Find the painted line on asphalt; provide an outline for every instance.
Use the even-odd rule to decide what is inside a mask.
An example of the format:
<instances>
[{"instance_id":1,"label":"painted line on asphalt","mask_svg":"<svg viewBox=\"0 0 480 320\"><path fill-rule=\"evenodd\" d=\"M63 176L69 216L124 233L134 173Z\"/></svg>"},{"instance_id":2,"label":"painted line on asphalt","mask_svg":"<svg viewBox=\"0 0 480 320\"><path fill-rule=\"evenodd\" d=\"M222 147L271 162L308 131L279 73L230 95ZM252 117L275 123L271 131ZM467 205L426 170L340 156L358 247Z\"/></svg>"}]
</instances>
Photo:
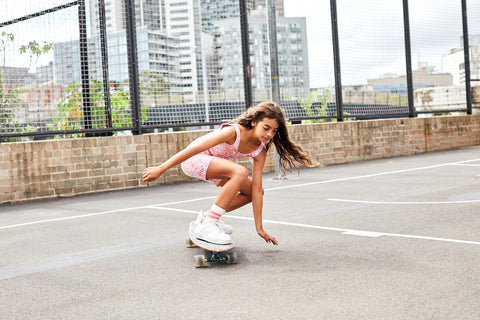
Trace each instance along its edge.
<instances>
[{"instance_id":1,"label":"painted line on asphalt","mask_svg":"<svg viewBox=\"0 0 480 320\"><path fill-rule=\"evenodd\" d=\"M383 237L381 236L389 237L413 239L445 242L475 245L480 245L480 241L473 241L456 239L436 237L416 235L389 233L372 231L352 229L341 228L322 226L308 224L287 222L275 220L264 219L262 223L268 224L272 224L296 227L340 232L345 235L372 237ZM152 209L181 212L190 213L194 213L194 211L174 208L162 207L151 207ZM224 217L228 219L234 219L254 221L254 218L231 215L225 215Z\"/></svg>"},{"instance_id":2,"label":"painted line on asphalt","mask_svg":"<svg viewBox=\"0 0 480 320\"><path fill-rule=\"evenodd\" d=\"M133 208L118 209L100 212L81 215L70 216L66 217L50 219L33 221L29 222L3 226L0 226L0 230L13 228L22 227L33 225L54 222L63 221L98 216L108 214L123 212L133 210L144 208L145 207L131 207Z\"/></svg>"},{"instance_id":3,"label":"painted line on asphalt","mask_svg":"<svg viewBox=\"0 0 480 320\"><path fill-rule=\"evenodd\" d=\"M301 184L286 186L270 188L271 189L265 189L265 191L268 191L285 189L301 187L336 182L354 180L368 178L381 176L393 174L409 172L436 168L455 165L471 162L480 161L480 159L473 159L469 160L461 161L456 162L446 163L429 166L396 170L384 172L365 175L356 176L340 178L328 180L318 181Z\"/></svg>"},{"instance_id":4,"label":"painted line on asphalt","mask_svg":"<svg viewBox=\"0 0 480 320\"><path fill-rule=\"evenodd\" d=\"M329 198L328 201L346 202L351 203L374 204L378 204L405 205L433 205L456 204L463 204L480 203L480 200L471 200L449 201L423 201L425 202L417 201L406 202L386 201L373 201L363 200L343 199Z\"/></svg>"},{"instance_id":5,"label":"painted line on asphalt","mask_svg":"<svg viewBox=\"0 0 480 320\"><path fill-rule=\"evenodd\" d=\"M71 220L76 219L92 217L140 209L186 203L217 198L214 196L207 196L209 197L204 197L172 202L163 203L154 205L142 206L120 209L111 210L100 212L58 218L41 220L3 226L0 226L0 230L22 227L46 223ZM266 192L271 191L302 187L321 184L352 180L374 177L392 174L402 173L414 171L423 170L441 167L462 164L471 162L480 161L480 159L471 159L462 161L454 162L422 167L390 171L373 174L349 177L326 180L300 184L269 188L265 189Z\"/></svg>"},{"instance_id":6,"label":"painted line on asphalt","mask_svg":"<svg viewBox=\"0 0 480 320\"><path fill-rule=\"evenodd\" d=\"M158 204L159 205L144 206L132 207L128 208L111 210L81 215L77 215L59 218L41 220L22 223L4 226L0 226L0 230L21 227L29 226L39 224L54 222L71 220L92 217L129 211L142 209L151 208L155 206L159 206L180 204L197 201L214 198L216 197L202 197L204 198L199 198L166 203Z\"/></svg>"}]
</instances>

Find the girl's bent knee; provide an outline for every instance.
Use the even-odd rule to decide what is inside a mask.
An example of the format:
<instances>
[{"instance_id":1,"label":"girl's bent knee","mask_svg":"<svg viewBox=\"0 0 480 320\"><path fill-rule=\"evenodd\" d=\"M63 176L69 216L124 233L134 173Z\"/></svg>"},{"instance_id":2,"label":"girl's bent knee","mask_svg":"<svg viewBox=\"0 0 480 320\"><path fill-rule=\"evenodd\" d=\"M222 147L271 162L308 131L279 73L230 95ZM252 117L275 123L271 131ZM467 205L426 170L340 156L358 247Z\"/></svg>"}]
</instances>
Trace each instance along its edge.
<instances>
[{"instance_id":1,"label":"girl's bent knee","mask_svg":"<svg viewBox=\"0 0 480 320\"><path fill-rule=\"evenodd\" d=\"M247 179L249 175L248 169L246 167L239 165L235 168L234 172L234 176L242 180L242 181Z\"/></svg>"}]
</instances>

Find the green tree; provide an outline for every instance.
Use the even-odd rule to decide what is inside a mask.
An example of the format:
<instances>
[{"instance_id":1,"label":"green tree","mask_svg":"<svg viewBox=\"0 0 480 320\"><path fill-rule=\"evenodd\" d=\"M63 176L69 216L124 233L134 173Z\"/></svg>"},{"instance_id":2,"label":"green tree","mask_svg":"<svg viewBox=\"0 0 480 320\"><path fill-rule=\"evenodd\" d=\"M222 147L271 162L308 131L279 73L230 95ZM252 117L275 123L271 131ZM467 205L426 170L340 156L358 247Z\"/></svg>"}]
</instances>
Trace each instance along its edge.
<instances>
[{"instance_id":1,"label":"green tree","mask_svg":"<svg viewBox=\"0 0 480 320\"><path fill-rule=\"evenodd\" d=\"M168 92L171 86L165 81L163 77L155 72L151 71L140 71L139 74L139 86L141 98L143 103L148 105L153 103L157 105L159 97L165 96ZM125 78L122 82L121 86L123 87L125 92L129 92L129 80Z\"/></svg>"},{"instance_id":2,"label":"green tree","mask_svg":"<svg viewBox=\"0 0 480 320\"><path fill-rule=\"evenodd\" d=\"M292 100L298 100L301 106L306 112L307 116L312 117L327 116L327 110L328 104L330 100L331 92L328 90L326 90L324 95L319 95L317 90L315 90L310 92L306 99L303 99L299 97L292 97ZM311 120L303 120L302 123L318 123L325 122L325 119L315 119ZM313 106L314 102L320 102L320 106Z\"/></svg>"},{"instance_id":3,"label":"green tree","mask_svg":"<svg viewBox=\"0 0 480 320\"><path fill-rule=\"evenodd\" d=\"M82 91L80 85L76 82L72 82L67 87L65 91L66 95L57 102L56 107L59 113L53 118L52 123L48 125L51 130L59 131L84 129L83 100ZM91 114L92 128L98 129L103 128L108 128L108 120L105 106L104 91L104 86L102 82L91 78L90 91L90 97L91 103L90 110ZM111 114L113 127L131 127L130 106L130 98L124 92L114 89L110 89ZM142 121L147 120L147 106L141 106ZM83 136L83 134L65 134L54 138L65 138ZM115 131L114 136L119 132Z\"/></svg>"},{"instance_id":4,"label":"green tree","mask_svg":"<svg viewBox=\"0 0 480 320\"><path fill-rule=\"evenodd\" d=\"M0 128L2 132L10 132L15 130L14 115L15 109L19 108L21 99L20 98L18 90L7 85L5 77L5 53L9 44L13 44L14 39L14 35L10 33L2 32L0 39L0 51L2 63L0 73ZM8 141L8 139L1 139L0 142Z\"/></svg>"},{"instance_id":5,"label":"green tree","mask_svg":"<svg viewBox=\"0 0 480 320\"><path fill-rule=\"evenodd\" d=\"M48 124L48 127L53 130L78 130L82 129L83 119L83 114L81 109L82 101L82 93L79 84L75 82L71 82L66 88L65 91L66 95L57 101L55 106L58 110L58 114L52 119L52 123ZM73 134L71 135L64 135L61 137L77 137L77 134ZM57 136L54 138L59 138L62 136Z\"/></svg>"},{"instance_id":6,"label":"green tree","mask_svg":"<svg viewBox=\"0 0 480 320\"><path fill-rule=\"evenodd\" d=\"M0 78L0 130L3 132L19 132L26 131L31 132L37 130L30 126L26 129L22 129L19 124L15 121L14 116L15 110L21 108L22 99L21 98L21 84L28 73L29 69L36 65L40 56L47 53L52 49L53 44L44 42L43 46L34 40L25 45L22 45L19 50L19 54L27 54L29 57L29 63L23 74L22 74L16 79L5 79L6 61L6 53L8 45L13 45L15 37L12 33L2 32L0 35L0 54L2 65L1 63ZM0 139L0 142L10 141L12 139Z\"/></svg>"}]
</instances>

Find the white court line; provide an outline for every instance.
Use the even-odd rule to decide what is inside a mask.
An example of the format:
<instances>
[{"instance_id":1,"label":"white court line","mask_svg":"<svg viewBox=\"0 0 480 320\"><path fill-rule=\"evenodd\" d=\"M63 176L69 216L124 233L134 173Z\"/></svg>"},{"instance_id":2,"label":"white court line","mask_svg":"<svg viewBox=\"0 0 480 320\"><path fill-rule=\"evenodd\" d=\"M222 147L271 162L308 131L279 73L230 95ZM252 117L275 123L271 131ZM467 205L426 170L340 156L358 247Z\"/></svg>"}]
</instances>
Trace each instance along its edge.
<instances>
[{"instance_id":1,"label":"white court line","mask_svg":"<svg viewBox=\"0 0 480 320\"><path fill-rule=\"evenodd\" d=\"M371 201L361 200L341 199L330 198L326 200L332 201L345 202L353 203L374 204L383 204L404 205L421 205L426 204L431 205L442 204L440 205L447 204L454 204L475 203L480 203L480 200L475 200L453 201L435 201L437 202L431 201L419 202L415 201L409 202L399 202L391 201L393 202L383 201Z\"/></svg>"},{"instance_id":2,"label":"white court line","mask_svg":"<svg viewBox=\"0 0 480 320\"><path fill-rule=\"evenodd\" d=\"M312 185L343 181L353 180L374 177L392 174L402 173L414 171L423 170L442 167L447 166L477 161L480 161L480 159L471 159L473 160L468 160L456 162L440 164L436 165L422 167L405 169L385 172L373 174L357 176L341 178L321 181L318 181L307 183L287 186L271 188L269 189L265 189L265 191L278 190L291 188L308 186Z\"/></svg>"},{"instance_id":3,"label":"white court line","mask_svg":"<svg viewBox=\"0 0 480 320\"><path fill-rule=\"evenodd\" d=\"M156 209L170 211L181 212L186 213L190 213L198 215L199 213L199 211L191 210L182 209L172 208L160 206L149 206L145 208L154 209Z\"/></svg>"},{"instance_id":4,"label":"white court line","mask_svg":"<svg viewBox=\"0 0 480 320\"><path fill-rule=\"evenodd\" d=\"M0 230L5 229L20 227L44 223L61 221L77 219L90 217L103 215L108 214L115 213L132 210L139 209L145 207L133 207L131 208L119 209L101 212L87 214L81 215L71 216L60 218L41 220L23 223L17 224L12 225L0 226Z\"/></svg>"},{"instance_id":5,"label":"white court line","mask_svg":"<svg viewBox=\"0 0 480 320\"><path fill-rule=\"evenodd\" d=\"M452 165L459 166L467 166L476 167L480 167L480 164L464 164L458 163L460 164L454 164Z\"/></svg>"},{"instance_id":6,"label":"white court line","mask_svg":"<svg viewBox=\"0 0 480 320\"><path fill-rule=\"evenodd\" d=\"M379 237L383 236L388 237L405 238L414 239L435 241L455 243L476 245L480 245L480 242L476 241L472 241L455 239L435 237L404 234L376 232L361 230L330 227L306 224L298 223L287 222L272 220L265 219L262 221L266 224L273 224L313 229L342 232L342 234L346 235L350 235L372 237ZM191 213L194 211L174 208L162 207L150 207L153 209L182 212ZM244 217L232 215L226 215L225 218L254 221L254 219L249 217Z\"/></svg>"},{"instance_id":7,"label":"white court line","mask_svg":"<svg viewBox=\"0 0 480 320\"><path fill-rule=\"evenodd\" d=\"M147 206L143 206L120 209L106 211L94 213L51 219L41 220L17 224L12 225L0 226L0 230L8 229L39 224L52 222L63 221L96 216L139 209L149 208L155 206L161 206L184 203L216 198L216 196L210 196L208 197L204 197L181 201L160 204ZM391 174L401 173L436 168L445 166L454 165L476 161L480 161L480 159L472 159L468 160L441 164L423 167L414 168L390 171L374 174L365 175L341 178L307 183L265 189L265 191L271 191L301 187L319 184L323 184L344 181L367 178Z\"/></svg>"},{"instance_id":8,"label":"white court line","mask_svg":"<svg viewBox=\"0 0 480 320\"><path fill-rule=\"evenodd\" d=\"M12 225L0 226L0 230L26 226L45 223L70 220L98 216L128 211L149 208L156 206L170 205L175 204L179 204L191 202L214 198L215 197L205 197L203 198L199 198L187 200L166 203L149 206L143 206L112 210L100 212L81 215L70 216L66 217L34 221Z\"/></svg>"}]
</instances>

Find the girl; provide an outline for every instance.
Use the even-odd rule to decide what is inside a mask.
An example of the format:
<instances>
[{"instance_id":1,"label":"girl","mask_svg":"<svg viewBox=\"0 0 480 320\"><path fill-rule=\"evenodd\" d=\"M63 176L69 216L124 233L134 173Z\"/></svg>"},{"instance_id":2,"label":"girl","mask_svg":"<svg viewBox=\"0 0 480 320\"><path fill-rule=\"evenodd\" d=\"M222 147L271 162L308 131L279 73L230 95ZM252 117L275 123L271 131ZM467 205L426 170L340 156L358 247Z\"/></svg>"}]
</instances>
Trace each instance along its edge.
<instances>
[{"instance_id":1,"label":"girl","mask_svg":"<svg viewBox=\"0 0 480 320\"><path fill-rule=\"evenodd\" d=\"M262 176L268 150L273 142L280 157L282 177L288 169L296 168L294 160L306 166L312 166L317 165L304 150L292 142L289 138L282 109L276 104L272 102L265 102L250 108L246 112L230 123L224 124L217 130L197 139L184 149L159 166L146 168L143 173L143 182L155 180L172 167L180 163L183 171L186 175L204 180L222 187L212 207L206 214L200 213L196 221L190 224L195 237L216 244L231 244L230 234L233 228L223 223L220 219L223 214L234 210L252 202L254 220L257 233L268 243L278 244L277 240L265 232L262 225L262 215L263 199ZM231 160L248 157L253 158L252 176L250 178L247 168Z\"/></svg>"}]
</instances>

